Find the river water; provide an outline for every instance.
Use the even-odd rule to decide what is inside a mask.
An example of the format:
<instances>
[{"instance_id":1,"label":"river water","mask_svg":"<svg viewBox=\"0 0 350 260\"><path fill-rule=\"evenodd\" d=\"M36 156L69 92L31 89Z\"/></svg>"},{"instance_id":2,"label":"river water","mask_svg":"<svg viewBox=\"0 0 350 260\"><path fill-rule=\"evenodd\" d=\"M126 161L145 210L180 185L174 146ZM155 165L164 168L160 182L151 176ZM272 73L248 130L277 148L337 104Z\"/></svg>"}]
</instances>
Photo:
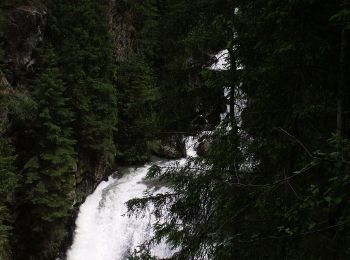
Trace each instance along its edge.
<instances>
[{"instance_id":1,"label":"river water","mask_svg":"<svg viewBox=\"0 0 350 260\"><path fill-rule=\"evenodd\" d=\"M151 208L145 213L144 217L130 216L126 216L127 208L125 203L130 199L143 197L146 193L161 193L169 190L165 187L158 189L146 185L144 181L148 170L153 163L163 167L178 161L181 164L185 164L186 158L176 161L154 161L141 167L124 169L119 172L118 177L112 176L106 181L101 183L91 195L87 197L85 203L81 205L79 214L76 223L76 229L74 235L73 244L67 252L67 260L122 260L127 259L129 253L137 249L137 246L149 239L153 234L152 224L155 220L151 213ZM216 55L217 61L210 69L215 70L225 70L229 69L227 51L221 51ZM151 253L158 258L164 258L170 256L175 252L164 242L152 249ZM194 148L197 142L197 138L188 138L186 141L187 156L193 157L197 156ZM224 121L230 110L230 106L227 104L227 109L221 116L221 121ZM225 96L229 100L229 88L224 88ZM235 113L239 119L241 108L235 108Z\"/></svg>"},{"instance_id":2,"label":"river water","mask_svg":"<svg viewBox=\"0 0 350 260\"><path fill-rule=\"evenodd\" d=\"M76 223L76 228L74 236L73 244L67 253L67 260L122 260L127 259L128 254L153 235L152 223L155 221L150 209L143 216L126 216L127 208L125 203L130 199L142 197L146 192L151 193L168 191L166 187L158 188L147 186L144 181L144 179L150 166L155 163L160 166L167 166L175 161L162 161L158 160L137 168L128 168L121 170L122 177L109 177L108 181L102 182L80 207L80 211ZM169 257L174 251L164 242L152 249L151 253L160 258ZM194 149L195 139L189 138L186 143L188 156L196 156ZM187 159L180 159L180 164L185 163Z\"/></svg>"}]
</instances>

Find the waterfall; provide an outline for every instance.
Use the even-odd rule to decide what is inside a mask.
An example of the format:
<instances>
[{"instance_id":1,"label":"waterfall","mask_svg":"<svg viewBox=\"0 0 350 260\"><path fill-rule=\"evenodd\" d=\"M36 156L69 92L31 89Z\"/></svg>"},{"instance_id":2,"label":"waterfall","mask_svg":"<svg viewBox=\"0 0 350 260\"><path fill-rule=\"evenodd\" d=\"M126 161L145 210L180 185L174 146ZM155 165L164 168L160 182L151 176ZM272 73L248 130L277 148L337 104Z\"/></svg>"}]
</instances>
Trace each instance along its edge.
<instances>
[{"instance_id":1,"label":"waterfall","mask_svg":"<svg viewBox=\"0 0 350 260\"><path fill-rule=\"evenodd\" d=\"M143 197L146 193L150 194L166 192L168 188L164 187L157 189L147 186L144 180L148 170L152 164L156 164L162 167L169 165L175 161L163 161L159 160L137 168L127 168L120 171L118 175L123 177L115 177L111 176L108 181L102 182L80 207L80 211L76 223L76 229L74 235L73 244L67 253L67 260L123 260L141 244L146 241L154 235L152 224L156 221L151 213L151 208L142 216L126 216L127 208L125 203L131 199ZM164 242L151 249L151 253L158 258L164 258L169 257L175 252ZM210 68L216 70L227 70L227 51L222 51L216 55L217 63ZM197 139L190 137L186 141L187 156L195 157L196 153L194 148L197 144ZM227 105L226 111L220 115L222 123L224 121L231 108ZM225 99L229 97L229 88L224 88ZM176 161L181 164L186 164L186 158ZM206 131L198 136L209 135L213 133Z\"/></svg>"},{"instance_id":2,"label":"waterfall","mask_svg":"<svg viewBox=\"0 0 350 260\"><path fill-rule=\"evenodd\" d=\"M110 177L108 181L102 182L80 207L80 211L76 223L76 228L74 236L73 244L67 253L67 260L122 260L126 259L130 251L132 252L139 245L149 239L154 234L152 224L155 220L151 213L151 209L146 212L144 216L126 216L127 208L125 203L130 199L142 197L146 193L164 192L168 189L164 187L157 190L153 187L148 187L143 181L151 164L147 164L137 168L128 168L121 171L123 177ZM157 257L162 258L172 256L173 250L164 242L153 248L151 252ZM188 156L196 156L194 149L196 141L194 138L189 138L186 143ZM160 166L166 166L173 162L169 161L154 161L154 163ZM186 159L180 159L180 164L186 163Z\"/></svg>"}]
</instances>

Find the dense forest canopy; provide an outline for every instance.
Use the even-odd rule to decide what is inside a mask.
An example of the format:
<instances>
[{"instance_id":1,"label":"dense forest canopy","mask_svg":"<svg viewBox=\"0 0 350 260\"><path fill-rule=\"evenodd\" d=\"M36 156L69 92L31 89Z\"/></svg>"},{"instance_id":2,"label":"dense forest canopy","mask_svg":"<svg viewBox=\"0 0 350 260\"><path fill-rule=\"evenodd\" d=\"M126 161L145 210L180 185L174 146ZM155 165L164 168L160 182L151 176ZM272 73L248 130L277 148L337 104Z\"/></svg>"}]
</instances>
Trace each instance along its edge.
<instances>
[{"instance_id":1,"label":"dense forest canopy","mask_svg":"<svg viewBox=\"0 0 350 260\"><path fill-rule=\"evenodd\" d=\"M173 158L183 156L182 138L199 134L198 157L190 159L185 165L168 168L152 167L148 176L167 184L173 192L132 200L128 205L131 212L138 213L149 204L154 204L157 218L155 237L131 255L129 259L153 259L148 246L164 238L178 250L172 259L348 259L350 255L350 87L349 40L350 20L350 2L346 0L116 0L15 0L1 0L0 5L0 260L55 259L69 246L75 214L84 199L118 165L135 165L147 162L152 154ZM225 69L214 69L219 53L224 54ZM171 146L171 153L164 154L164 146Z\"/></svg>"}]
</instances>

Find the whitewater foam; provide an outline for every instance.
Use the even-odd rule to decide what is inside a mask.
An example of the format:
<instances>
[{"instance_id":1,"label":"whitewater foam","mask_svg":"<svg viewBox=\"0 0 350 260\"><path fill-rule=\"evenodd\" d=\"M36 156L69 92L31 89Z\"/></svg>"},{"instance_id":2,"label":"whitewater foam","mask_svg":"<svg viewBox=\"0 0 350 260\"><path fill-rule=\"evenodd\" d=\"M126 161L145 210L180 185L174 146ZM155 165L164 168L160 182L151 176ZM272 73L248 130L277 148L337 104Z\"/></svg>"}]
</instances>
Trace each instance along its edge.
<instances>
[{"instance_id":1,"label":"whitewater foam","mask_svg":"<svg viewBox=\"0 0 350 260\"><path fill-rule=\"evenodd\" d=\"M121 178L110 177L107 181L101 183L82 205L76 223L76 227L73 244L67 253L67 260L122 260L127 259L129 252L133 252L140 244L146 241L154 235L152 225L155 221L150 208L141 216L126 216L127 208L125 203L131 199L143 197L146 192L151 193L162 193L169 190L164 187L159 190L147 186L143 181L151 165L148 164L142 167L125 169ZM153 248L151 252L157 257L164 258L171 256L174 252L164 241ZM196 142L196 138L189 138L187 141L187 154L190 156L196 156L194 147ZM163 166L169 165L172 162L159 161L156 165ZM187 159L182 159L177 162L184 164Z\"/></svg>"}]
</instances>

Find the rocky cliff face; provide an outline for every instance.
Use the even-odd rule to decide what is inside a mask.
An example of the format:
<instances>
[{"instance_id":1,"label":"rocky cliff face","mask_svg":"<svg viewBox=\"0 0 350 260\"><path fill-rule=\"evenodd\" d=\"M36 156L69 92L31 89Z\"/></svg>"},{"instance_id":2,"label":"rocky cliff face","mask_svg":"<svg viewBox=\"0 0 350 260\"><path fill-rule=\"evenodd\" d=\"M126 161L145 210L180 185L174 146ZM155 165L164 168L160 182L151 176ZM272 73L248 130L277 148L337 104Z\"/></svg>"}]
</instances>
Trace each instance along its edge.
<instances>
[{"instance_id":1,"label":"rocky cliff face","mask_svg":"<svg viewBox=\"0 0 350 260\"><path fill-rule=\"evenodd\" d=\"M7 21L7 25L2 35L3 39L2 47L4 52L0 69L0 92L1 98L6 98L17 93L20 89L24 90L28 83L28 79L32 73L35 65L35 61L32 54L42 41L44 36L43 34L46 23L47 13L46 7L38 3L35 5L26 5L18 6L12 9L3 11ZM3 122L6 119L8 110L6 109L0 111L0 118Z\"/></svg>"},{"instance_id":2,"label":"rocky cliff face","mask_svg":"<svg viewBox=\"0 0 350 260\"><path fill-rule=\"evenodd\" d=\"M3 72L8 82L14 87L22 84L26 84L26 80L25 76L33 70L33 66L35 66L35 61L32 56L33 52L39 45L42 41L44 36L43 34L46 23L47 13L46 7L41 4L37 3L34 5L27 5L19 6L11 10L6 10L5 14L7 17L8 23L5 34L3 47L5 52L4 59L4 70Z\"/></svg>"},{"instance_id":3,"label":"rocky cliff face","mask_svg":"<svg viewBox=\"0 0 350 260\"><path fill-rule=\"evenodd\" d=\"M61 249L58 253L58 259L65 259L65 254L68 248L72 245L74 232L75 228L75 222L79 212L80 205L85 201L86 197L92 193L96 188L99 183L104 180L110 175L112 167L105 158L101 158L95 162L91 162L90 158L81 158L78 163L75 174L76 178L76 182L75 189L71 192L72 200L75 202L72 208L71 216L66 224L67 230L66 237L62 243Z\"/></svg>"}]
</instances>

